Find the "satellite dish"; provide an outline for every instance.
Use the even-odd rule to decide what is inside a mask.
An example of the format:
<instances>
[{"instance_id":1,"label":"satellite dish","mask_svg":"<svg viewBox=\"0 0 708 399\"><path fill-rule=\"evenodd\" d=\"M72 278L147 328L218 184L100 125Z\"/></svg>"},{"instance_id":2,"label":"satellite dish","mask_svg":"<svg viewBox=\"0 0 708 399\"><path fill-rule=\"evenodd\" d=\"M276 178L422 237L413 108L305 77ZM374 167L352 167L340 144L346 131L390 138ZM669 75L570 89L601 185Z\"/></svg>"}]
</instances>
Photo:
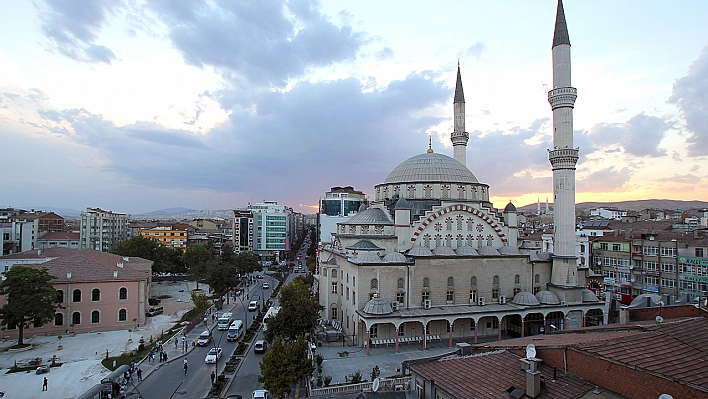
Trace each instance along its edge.
<instances>
[{"instance_id":1,"label":"satellite dish","mask_svg":"<svg viewBox=\"0 0 708 399\"><path fill-rule=\"evenodd\" d=\"M673 396L672 396L668 394L661 394L658 399L673 399Z\"/></svg>"},{"instance_id":2,"label":"satellite dish","mask_svg":"<svg viewBox=\"0 0 708 399\"><path fill-rule=\"evenodd\" d=\"M661 324L663 321L663 317L661 316L656 316L656 319L655 317L657 324Z\"/></svg>"},{"instance_id":3,"label":"satellite dish","mask_svg":"<svg viewBox=\"0 0 708 399\"><path fill-rule=\"evenodd\" d=\"M372 385L372 391L375 392L379 389L380 384L380 380L378 377L374 379Z\"/></svg>"},{"instance_id":4,"label":"satellite dish","mask_svg":"<svg viewBox=\"0 0 708 399\"><path fill-rule=\"evenodd\" d=\"M528 344L526 347L526 357L527 359L531 359L536 357L536 352L534 344Z\"/></svg>"}]
</instances>

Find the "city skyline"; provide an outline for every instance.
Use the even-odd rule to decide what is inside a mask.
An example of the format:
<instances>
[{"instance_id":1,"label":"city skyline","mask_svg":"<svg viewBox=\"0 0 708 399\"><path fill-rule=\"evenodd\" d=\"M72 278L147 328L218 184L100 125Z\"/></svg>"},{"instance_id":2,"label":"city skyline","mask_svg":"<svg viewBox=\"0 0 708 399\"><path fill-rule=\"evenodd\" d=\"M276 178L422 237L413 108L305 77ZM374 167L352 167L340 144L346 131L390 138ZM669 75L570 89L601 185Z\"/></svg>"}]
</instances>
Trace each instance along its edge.
<instances>
[{"instance_id":1,"label":"city skyline","mask_svg":"<svg viewBox=\"0 0 708 399\"><path fill-rule=\"evenodd\" d=\"M552 88L551 47L556 2L446 2L431 4L355 2L207 2L190 5L170 2L4 3L0 10L14 18L0 28L0 133L5 161L0 206L34 207L47 205L80 210L90 207L136 214L165 208L232 209L271 199L307 214L330 187L351 185L369 195L396 165L427 150L429 134L435 151L452 157L453 99L457 64L459 59L466 98L467 165L480 181L490 185L490 198L497 208L511 200L520 207L552 196L551 169L546 150L552 147L552 116L545 91ZM708 3L684 2L680 8L658 1L635 3L564 1L573 55L573 86L579 90L575 110L575 145L580 146L576 202L662 198L699 200L707 198L708 125L703 111L708 105L708 30L701 18L708 10Z\"/></svg>"}]
</instances>

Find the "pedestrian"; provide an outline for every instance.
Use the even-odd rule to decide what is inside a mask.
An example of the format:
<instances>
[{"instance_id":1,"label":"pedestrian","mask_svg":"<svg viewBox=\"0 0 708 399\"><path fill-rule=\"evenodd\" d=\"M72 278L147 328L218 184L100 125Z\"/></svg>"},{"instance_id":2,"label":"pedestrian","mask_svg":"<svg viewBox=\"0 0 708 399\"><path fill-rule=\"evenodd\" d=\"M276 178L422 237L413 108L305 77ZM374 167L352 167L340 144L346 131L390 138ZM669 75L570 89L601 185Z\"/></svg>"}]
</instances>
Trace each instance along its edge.
<instances>
[{"instance_id":1,"label":"pedestrian","mask_svg":"<svg viewBox=\"0 0 708 399\"><path fill-rule=\"evenodd\" d=\"M43 386L42 391L48 391L48 381L47 377L44 377L43 382Z\"/></svg>"},{"instance_id":2,"label":"pedestrian","mask_svg":"<svg viewBox=\"0 0 708 399\"><path fill-rule=\"evenodd\" d=\"M214 371L212 371L210 377L212 385L214 384L216 376Z\"/></svg>"},{"instance_id":3,"label":"pedestrian","mask_svg":"<svg viewBox=\"0 0 708 399\"><path fill-rule=\"evenodd\" d=\"M176 350L178 347L178 337L175 337L174 341L175 347Z\"/></svg>"},{"instance_id":4,"label":"pedestrian","mask_svg":"<svg viewBox=\"0 0 708 399\"><path fill-rule=\"evenodd\" d=\"M206 315L203 321L204 327L207 327L207 322Z\"/></svg>"},{"instance_id":5,"label":"pedestrian","mask_svg":"<svg viewBox=\"0 0 708 399\"><path fill-rule=\"evenodd\" d=\"M167 362L168 358L167 352L164 352L164 361Z\"/></svg>"},{"instance_id":6,"label":"pedestrian","mask_svg":"<svg viewBox=\"0 0 708 399\"><path fill-rule=\"evenodd\" d=\"M142 369L138 368L137 373L137 378L138 382L141 382L142 380Z\"/></svg>"},{"instance_id":7,"label":"pedestrian","mask_svg":"<svg viewBox=\"0 0 708 399\"><path fill-rule=\"evenodd\" d=\"M154 357L154 353L152 349L149 352L148 357L148 361L151 362L152 362Z\"/></svg>"},{"instance_id":8,"label":"pedestrian","mask_svg":"<svg viewBox=\"0 0 708 399\"><path fill-rule=\"evenodd\" d=\"M187 375L188 365L187 359L185 358L183 363L184 373L186 375Z\"/></svg>"}]
</instances>

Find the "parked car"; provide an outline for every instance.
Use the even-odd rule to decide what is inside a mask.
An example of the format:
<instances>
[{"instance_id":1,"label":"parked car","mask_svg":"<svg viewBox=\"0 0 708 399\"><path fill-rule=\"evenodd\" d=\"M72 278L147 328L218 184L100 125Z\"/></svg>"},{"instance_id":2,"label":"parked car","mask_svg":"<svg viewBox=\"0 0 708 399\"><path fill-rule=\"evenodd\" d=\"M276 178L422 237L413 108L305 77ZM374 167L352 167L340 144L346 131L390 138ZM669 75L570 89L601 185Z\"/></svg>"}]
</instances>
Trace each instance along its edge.
<instances>
[{"instance_id":1,"label":"parked car","mask_svg":"<svg viewBox=\"0 0 708 399\"><path fill-rule=\"evenodd\" d=\"M215 363L221 358L222 354L222 348L218 347L220 348L211 348L206 357L205 358L205 363L208 364L213 364Z\"/></svg>"},{"instance_id":2,"label":"parked car","mask_svg":"<svg viewBox=\"0 0 708 399\"><path fill-rule=\"evenodd\" d=\"M254 300L252 300L251 302L250 300L248 307L248 311L256 311L258 306L258 302Z\"/></svg>"},{"instance_id":3,"label":"parked car","mask_svg":"<svg viewBox=\"0 0 708 399\"><path fill-rule=\"evenodd\" d=\"M162 306L154 306L156 307L151 307L147 309L146 314L147 317L150 317L155 316L161 314L163 314L164 310Z\"/></svg>"},{"instance_id":4,"label":"parked car","mask_svg":"<svg viewBox=\"0 0 708 399\"><path fill-rule=\"evenodd\" d=\"M252 399L272 399L272 397L269 392L270 391L264 390L254 390L252 394Z\"/></svg>"},{"instance_id":5,"label":"parked car","mask_svg":"<svg viewBox=\"0 0 708 399\"><path fill-rule=\"evenodd\" d=\"M267 342L264 340L257 340L254 345L254 353L265 353L267 350Z\"/></svg>"},{"instance_id":6,"label":"parked car","mask_svg":"<svg viewBox=\"0 0 708 399\"><path fill-rule=\"evenodd\" d=\"M262 284L262 288L265 289L269 289L269 283L265 282L263 283Z\"/></svg>"},{"instance_id":7,"label":"parked car","mask_svg":"<svg viewBox=\"0 0 708 399\"><path fill-rule=\"evenodd\" d=\"M200 334L196 343L199 346L207 346L212 340L212 335L211 331L207 330L205 330Z\"/></svg>"}]
</instances>

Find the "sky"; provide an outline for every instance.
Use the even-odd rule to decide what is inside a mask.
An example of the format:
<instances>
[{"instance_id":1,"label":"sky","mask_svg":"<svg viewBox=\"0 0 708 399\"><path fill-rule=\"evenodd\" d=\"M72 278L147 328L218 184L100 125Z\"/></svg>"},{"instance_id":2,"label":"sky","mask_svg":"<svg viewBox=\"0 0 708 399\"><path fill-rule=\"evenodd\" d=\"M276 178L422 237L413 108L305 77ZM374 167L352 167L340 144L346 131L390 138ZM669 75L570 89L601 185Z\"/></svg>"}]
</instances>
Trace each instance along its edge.
<instances>
[{"instance_id":1,"label":"sky","mask_svg":"<svg viewBox=\"0 0 708 399\"><path fill-rule=\"evenodd\" d=\"M313 1L34 0L0 1L0 207L51 207L81 210L91 206L132 215L164 208L233 209L272 199L303 213L315 213L318 199L333 186L351 186L373 197L374 189L400 162L426 151L430 137L434 151L452 156L453 98L457 66L459 61L466 99L467 166L482 183L489 184L492 203L502 209L510 199L517 207L552 198L552 174L547 152L552 146L552 114L545 92L552 87L551 47L556 9L556 0L460 1ZM579 149L576 202L651 199L708 200L708 2L701 0L675 2L647 0L565 0L564 6L572 50L572 85L579 90L574 112L574 143Z\"/></svg>"}]
</instances>

